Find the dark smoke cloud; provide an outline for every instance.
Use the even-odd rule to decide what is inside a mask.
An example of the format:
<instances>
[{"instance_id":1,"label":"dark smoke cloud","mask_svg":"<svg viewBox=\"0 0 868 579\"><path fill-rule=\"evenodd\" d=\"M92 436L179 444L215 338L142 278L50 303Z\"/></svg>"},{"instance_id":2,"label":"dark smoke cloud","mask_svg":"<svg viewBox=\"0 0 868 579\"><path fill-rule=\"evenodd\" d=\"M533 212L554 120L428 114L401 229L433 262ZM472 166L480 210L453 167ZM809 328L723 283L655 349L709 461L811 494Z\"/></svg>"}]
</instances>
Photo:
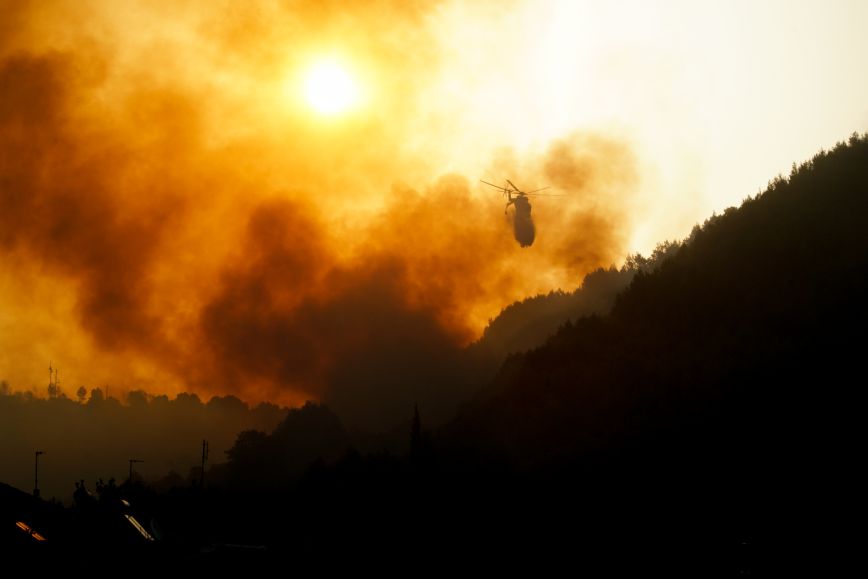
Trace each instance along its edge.
<instances>
[{"instance_id":1,"label":"dark smoke cloud","mask_svg":"<svg viewBox=\"0 0 868 579\"><path fill-rule=\"evenodd\" d=\"M201 321L202 349L211 355L209 367L216 369L211 379L224 379L223 388L236 391L250 385L265 386L269 397L279 397L282 389L290 388L311 398L325 400L345 416L369 426L399 419L417 402L424 405L432 415L442 415L460 397L456 391L467 389L467 363L461 356L462 336L439 320L437 307L411 295L413 268L403 258L372 248L360 259L344 265L323 250L322 231L309 217L309 210L295 202L277 201L260 206L250 218L244 254L252 257L224 272L221 293L203 309ZM436 276L429 285L419 290L447 300L436 288Z\"/></svg>"},{"instance_id":2,"label":"dark smoke cloud","mask_svg":"<svg viewBox=\"0 0 868 579\"><path fill-rule=\"evenodd\" d=\"M158 320L140 306L147 298L147 270L158 254L160 239L183 209L177 198L162 191L151 192L148 201L128 203L126 197L138 193L119 187L117 180L136 168L133 152L112 134L88 135L92 142L75 133L78 120L70 106L88 86L80 87L71 79L76 72L73 62L61 55L39 56L17 55L0 62L0 83L4 88L0 106L0 135L3 151L0 167L2 178L2 211L0 215L0 242L6 250L20 250L64 276L75 277L82 323L99 342L110 347L139 347L142 335L157 336Z\"/></svg>"},{"instance_id":3,"label":"dark smoke cloud","mask_svg":"<svg viewBox=\"0 0 868 579\"><path fill-rule=\"evenodd\" d=\"M166 59L156 31L129 30L130 40L81 38L60 48L66 27L42 36L24 26L0 51L0 262L9 281L0 286L0 305L15 304L11 332L0 336L2 374L21 390L14 377L38 375L57 352L75 352L79 381L119 380L118 388L237 394L253 402L267 398L293 405L310 398L328 401L351 423L372 425L409 416L416 401L431 415L444 415L477 383L476 364L462 352L505 303L560 286L577 286L585 273L620 258L628 221L624 202L636 181L633 159L627 146L600 136L574 135L521 162L499 160L496 172L558 187L568 196L533 202L537 233L531 249L517 246L499 196L475 191L465 176L432 173L424 160L408 158L404 144L415 97L436 57L425 51L394 51L425 30L421 12L385 4L372 11L343 7L317 22L332 35L346 32L350 46L364 46L371 61L383 62L384 103L367 118L324 130L296 110L285 115L215 87L217 73L230 72L260 88L281 60L268 41L296 29L295 41L309 41L316 34L300 26L312 6L296 17L279 8L194 19L194 43L176 60ZM370 42L350 25L358 12L364 29L392 30ZM62 330L48 337L36 327L48 316ZM389 192L370 184L395 181L409 174L416 185L395 184ZM41 303L25 298L30 295L49 296ZM221 66L212 76L196 71Z\"/></svg>"},{"instance_id":4,"label":"dark smoke cloud","mask_svg":"<svg viewBox=\"0 0 868 579\"><path fill-rule=\"evenodd\" d=\"M245 387L277 398L287 388L330 403L345 417L370 426L400 419L418 402L436 419L447 415L479 379L480 363L462 348L476 337L466 318L466 303L492 302L499 305L522 272L504 266L521 253L511 239L496 196L481 203L472 196L466 178L446 175L425 193L396 187L389 205L368 225L367 238L357 249L357 257L341 261L311 205L283 200L264 202L250 216L241 254L246 258L232 265L222 275L221 290L203 310L201 321L201 350L209 355L208 367L216 370L206 381L219 383L224 390L244 392ZM611 240L607 225L579 212L570 221L584 241L583 251L606 253Z\"/></svg>"}]
</instances>

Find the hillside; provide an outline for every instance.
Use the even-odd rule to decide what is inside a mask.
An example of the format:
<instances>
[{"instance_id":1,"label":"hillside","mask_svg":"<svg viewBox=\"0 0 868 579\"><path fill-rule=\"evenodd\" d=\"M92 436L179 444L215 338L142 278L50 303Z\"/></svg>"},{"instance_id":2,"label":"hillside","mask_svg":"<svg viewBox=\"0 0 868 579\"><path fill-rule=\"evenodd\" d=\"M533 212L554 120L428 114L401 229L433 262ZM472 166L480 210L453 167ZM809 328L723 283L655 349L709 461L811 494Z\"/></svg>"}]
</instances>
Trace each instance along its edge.
<instances>
[{"instance_id":1,"label":"hillside","mask_svg":"<svg viewBox=\"0 0 868 579\"><path fill-rule=\"evenodd\" d=\"M859 362L864 345L865 297L868 286L868 139L856 136L793 170L788 179L776 178L764 193L705 222L672 257L651 273L638 273L609 316L587 318L563 328L540 349L511 359L496 380L498 395L469 407L453 425L452 431L522 459L560 456L598 447L655 430L698 422L709 428L709 420L728 431L739 420L739 436L749 438L773 424L793 421L794 415L782 415L782 408L811 412L814 422L818 405L828 402L840 405L850 398L852 379L844 378L852 371L861 374ZM516 432L523 433L521 444L515 446Z\"/></svg>"},{"instance_id":2,"label":"hillside","mask_svg":"<svg viewBox=\"0 0 868 579\"><path fill-rule=\"evenodd\" d=\"M813 565L825 569L846 564L851 539L840 518L850 512L859 491L857 471L864 433L862 386L868 310L868 135L855 136L772 181L765 192L704 222L656 271L637 273L608 316L592 316L564 326L539 349L510 357L486 392L440 432L440 442L465 480L515 481L517 494L538 504L520 525L547 525L553 514L581 522L578 533L599 540L618 553L615 544L646 545L669 562L698 560L724 574L740 569L768 570ZM494 468L525 475L486 478ZM555 533L538 534L541 544L558 539Z\"/></svg>"}]
</instances>

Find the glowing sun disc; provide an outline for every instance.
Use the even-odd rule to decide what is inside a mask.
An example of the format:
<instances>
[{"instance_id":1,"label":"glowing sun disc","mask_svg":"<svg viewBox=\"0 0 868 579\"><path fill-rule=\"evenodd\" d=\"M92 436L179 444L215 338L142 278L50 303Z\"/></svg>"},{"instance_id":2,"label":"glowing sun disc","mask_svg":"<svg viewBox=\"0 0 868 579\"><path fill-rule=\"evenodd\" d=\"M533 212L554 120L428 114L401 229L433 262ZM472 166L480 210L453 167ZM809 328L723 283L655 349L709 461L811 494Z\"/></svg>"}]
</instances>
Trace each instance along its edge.
<instances>
[{"instance_id":1,"label":"glowing sun disc","mask_svg":"<svg viewBox=\"0 0 868 579\"><path fill-rule=\"evenodd\" d=\"M310 69L305 80L305 95L308 102L315 110L322 114L334 114L344 111L353 106L357 99L358 91L354 81L344 68L335 63L327 62L318 64Z\"/></svg>"}]
</instances>

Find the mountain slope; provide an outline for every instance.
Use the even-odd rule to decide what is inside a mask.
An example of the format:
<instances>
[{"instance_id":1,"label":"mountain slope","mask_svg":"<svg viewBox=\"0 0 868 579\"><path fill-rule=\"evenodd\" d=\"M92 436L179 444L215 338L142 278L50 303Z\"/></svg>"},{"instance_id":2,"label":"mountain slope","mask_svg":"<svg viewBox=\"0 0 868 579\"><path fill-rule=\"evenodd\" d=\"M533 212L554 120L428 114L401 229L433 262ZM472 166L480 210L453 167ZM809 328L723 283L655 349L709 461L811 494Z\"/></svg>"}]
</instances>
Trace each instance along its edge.
<instances>
[{"instance_id":1,"label":"mountain slope","mask_svg":"<svg viewBox=\"0 0 868 579\"><path fill-rule=\"evenodd\" d=\"M868 138L855 135L848 141L794 169L789 179L775 179L765 193L698 226L685 244L653 273L638 273L609 316L587 318L565 327L539 349L510 359L494 383L495 394L472 404L445 430L445 438L508 457L522 465L541 465L554 460L581 460L586 465L591 458L622 456L682 460L689 456L711 464L778 472L763 461L766 454L784 462L803 457L826 463L830 456L849 446L857 393L852 375L860 376L868 310L865 303L868 287Z\"/></svg>"},{"instance_id":2,"label":"mountain slope","mask_svg":"<svg viewBox=\"0 0 868 579\"><path fill-rule=\"evenodd\" d=\"M504 308L498 316L489 322L481 337L470 349L481 355L487 355L499 364L511 353L523 352L540 346L564 324L589 315L603 315L609 313L617 297L630 283L637 272L650 272L655 270L678 249L679 244L667 241L658 245L650 257L646 258L639 254L628 256L625 264L618 270L614 265L607 269L600 268L587 274L579 287L571 291L556 290L544 295L538 295L514 303Z\"/></svg>"}]
</instances>

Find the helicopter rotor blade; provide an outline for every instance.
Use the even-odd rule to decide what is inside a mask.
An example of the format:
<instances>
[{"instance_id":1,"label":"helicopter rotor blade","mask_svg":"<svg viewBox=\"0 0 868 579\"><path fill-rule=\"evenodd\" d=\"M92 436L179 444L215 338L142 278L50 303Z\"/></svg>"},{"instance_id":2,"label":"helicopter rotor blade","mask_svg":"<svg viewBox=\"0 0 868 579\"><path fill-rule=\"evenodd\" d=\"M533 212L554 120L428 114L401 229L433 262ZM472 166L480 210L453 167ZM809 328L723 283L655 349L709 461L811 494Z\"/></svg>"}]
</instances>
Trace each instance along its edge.
<instances>
[{"instance_id":1,"label":"helicopter rotor blade","mask_svg":"<svg viewBox=\"0 0 868 579\"><path fill-rule=\"evenodd\" d=\"M513 182L508 179L505 179L507 186L500 186L490 182L480 179L480 182L495 188L501 191L501 193L505 195L513 193L520 196L547 196L556 197L565 196L564 194L550 193L540 193L543 191L550 189L552 186L548 186L530 191L526 193L521 191Z\"/></svg>"},{"instance_id":2,"label":"helicopter rotor blade","mask_svg":"<svg viewBox=\"0 0 868 579\"><path fill-rule=\"evenodd\" d=\"M506 188L502 187L486 181L484 180L479 180L483 183L488 185L505 192L506 190Z\"/></svg>"}]
</instances>

